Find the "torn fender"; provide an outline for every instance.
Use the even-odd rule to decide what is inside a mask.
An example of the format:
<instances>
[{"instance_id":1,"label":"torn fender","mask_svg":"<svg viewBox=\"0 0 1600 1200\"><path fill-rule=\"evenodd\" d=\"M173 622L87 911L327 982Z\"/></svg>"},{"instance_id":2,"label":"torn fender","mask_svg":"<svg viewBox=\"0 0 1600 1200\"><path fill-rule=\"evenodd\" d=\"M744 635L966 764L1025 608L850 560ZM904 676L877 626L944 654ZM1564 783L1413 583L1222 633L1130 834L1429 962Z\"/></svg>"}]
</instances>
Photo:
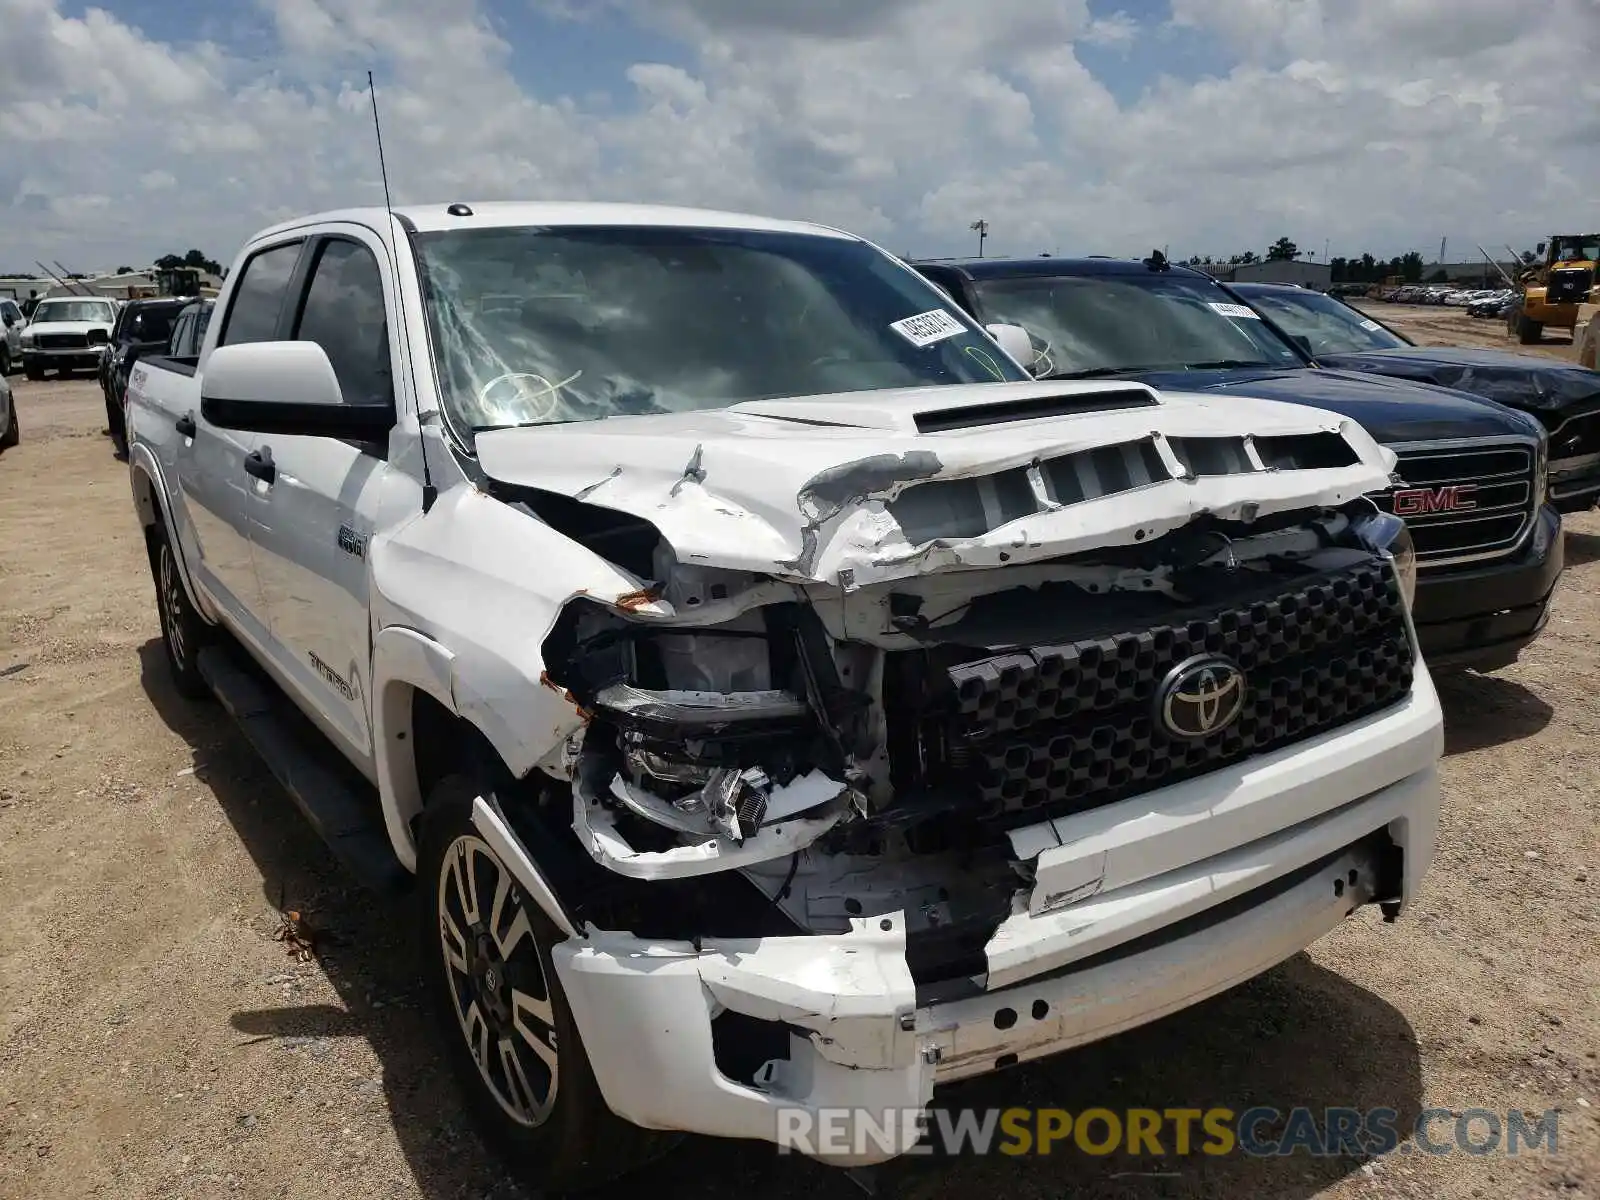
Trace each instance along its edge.
<instances>
[{"instance_id":1,"label":"torn fender","mask_svg":"<svg viewBox=\"0 0 1600 1200\"><path fill-rule=\"evenodd\" d=\"M449 692L455 712L483 733L514 775L525 775L584 726L583 716L567 691L544 684L543 642L563 607L582 594L610 601L641 589L644 582L528 515L463 484L441 494L428 513L374 539L370 548L375 628L401 626L449 651Z\"/></svg>"}]
</instances>

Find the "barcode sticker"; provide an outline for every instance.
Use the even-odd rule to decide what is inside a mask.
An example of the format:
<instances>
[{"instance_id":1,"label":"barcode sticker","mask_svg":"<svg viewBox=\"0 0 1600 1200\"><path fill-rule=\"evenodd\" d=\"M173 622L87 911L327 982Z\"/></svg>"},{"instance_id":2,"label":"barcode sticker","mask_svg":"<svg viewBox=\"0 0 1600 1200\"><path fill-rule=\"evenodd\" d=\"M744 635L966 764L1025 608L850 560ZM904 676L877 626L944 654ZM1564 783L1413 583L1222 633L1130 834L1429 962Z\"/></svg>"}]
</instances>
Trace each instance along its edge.
<instances>
[{"instance_id":1,"label":"barcode sticker","mask_svg":"<svg viewBox=\"0 0 1600 1200\"><path fill-rule=\"evenodd\" d=\"M1234 318L1259 319L1259 315L1253 310L1247 306L1238 304L1222 302L1211 302L1210 307L1222 316Z\"/></svg>"},{"instance_id":2,"label":"barcode sticker","mask_svg":"<svg viewBox=\"0 0 1600 1200\"><path fill-rule=\"evenodd\" d=\"M965 327L945 310L932 310L893 322L889 326L917 347L925 347L966 332Z\"/></svg>"},{"instance_id":3,"label":"barcode sticker","mask_svg":"<svg viewBox=\"0 0 1600 1200\"><path fill-rule=\"evenodd\" d=\"M1371 331L1378 331L1383 327L1377 322L1370 319L1364 319L1359 323L1361 328Z\"/></svg>"}]
</instances>

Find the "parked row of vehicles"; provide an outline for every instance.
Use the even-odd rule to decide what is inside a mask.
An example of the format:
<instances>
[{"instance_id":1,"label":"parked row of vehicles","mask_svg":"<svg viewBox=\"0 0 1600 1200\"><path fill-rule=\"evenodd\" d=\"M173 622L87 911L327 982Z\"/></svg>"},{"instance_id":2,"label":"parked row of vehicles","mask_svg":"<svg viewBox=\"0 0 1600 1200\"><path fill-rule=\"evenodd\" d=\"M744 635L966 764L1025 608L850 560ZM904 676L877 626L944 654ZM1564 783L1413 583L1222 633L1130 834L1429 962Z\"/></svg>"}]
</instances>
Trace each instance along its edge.
<instances>
[{"instance_id":1,"label":"parked row of vehicles","mask_svg":"<svg viewBox=\"0 0 1600 1200\"><path fill-rule=\"evenodd\" d=\"M1187 268L1101 259L904 263L858 237L812 225L698 210L575 204L456 204L316 215L263 230L241 250L200 341L140 352L126 374L128 462L173 680L186 696L218 696L334 851L375 888L413 888L427 989L453 1066L487 1136L540 1187L581 1187L646 1163L682 1131L783 1142L804 1120L853 1121L842 1144L796 1148L850 1166L906 1151L936 1087L1101 1038L1213 995L1281 961L1370 903L1394 920L1414 897L1434 852L1442 724L1432 671L1508 664L1542 629L1563 558L1558 507L1584 507L1600 487L1600 375L1554 383L1558 363L1450 361L1297 289L1231 289ZM1569 488L1551 496L1552 454Z\"/></svg>"},{"instance_id":2,"label":"parked row of vehicles","mask_svg":"<svg viewBox=\"0 0 1600 1200\"><path fill-rule=\"evenodd\" d=\"M1507 305L1519 295L1508 289L1464 289L1442 285L1408 285L1395 288L1378 289L1373 297L1389 303L1416 304L1467 308L1470 312L1475 305L1480 309L1491 304Z\"/></svg>"}]
</instances>

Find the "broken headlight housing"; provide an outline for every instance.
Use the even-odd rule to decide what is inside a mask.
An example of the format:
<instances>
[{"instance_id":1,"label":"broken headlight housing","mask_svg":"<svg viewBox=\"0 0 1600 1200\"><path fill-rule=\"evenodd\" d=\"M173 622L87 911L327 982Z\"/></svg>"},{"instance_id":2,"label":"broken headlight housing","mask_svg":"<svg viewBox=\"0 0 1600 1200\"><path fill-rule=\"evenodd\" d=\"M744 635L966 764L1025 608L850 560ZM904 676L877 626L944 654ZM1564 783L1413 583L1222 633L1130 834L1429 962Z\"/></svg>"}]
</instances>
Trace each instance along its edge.
<instances>
[{"instance_id":1,"label":"broken headlight housing","mask_svg":"<svg viewBox=\"0 0 1600 1200\"><path fill-rule=\"evenodd\" d=\"M1354 520L1352 526L1354 534L1363 546L1390 559L1394 567L1407 608L1411 608L1414 601L1418 571L1416 552L1411 535L1403 519L1375 509Z\"/></svg>"}]
</instances>

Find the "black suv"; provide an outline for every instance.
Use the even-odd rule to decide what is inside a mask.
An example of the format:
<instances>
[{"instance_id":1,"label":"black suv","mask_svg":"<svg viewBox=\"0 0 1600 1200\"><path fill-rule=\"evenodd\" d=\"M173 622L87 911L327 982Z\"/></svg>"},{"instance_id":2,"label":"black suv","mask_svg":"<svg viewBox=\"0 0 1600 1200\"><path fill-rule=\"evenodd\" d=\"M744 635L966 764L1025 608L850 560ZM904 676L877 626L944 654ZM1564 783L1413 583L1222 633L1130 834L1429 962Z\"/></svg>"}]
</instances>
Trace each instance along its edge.
<instances>
[{"instance_id":1,"label":"black suv","mask_svg":"<svg viewBox=\"0 0 1600 1200\"><path fill-rule=\"evenodd\" d=\"M112 329L109 348L100 361L99 378L105 400L108 428L118 455L126 455L124 405L128 378L133 366L141 355L150 352L167 353L177 314L193 302L192 298L166 297L130 301L121 307Z\"/></svg>"},{"instance_id":2,"label":"black suv","mask_svg":"<svg viewBox=\"0 0 1600 1200\"><path fill-rule=\"evenodd\" d=\"M1153 257L1143 262L1106 259L973 260L911 264L981 322L1022 327L1032 343L1031 373L1050 379L1128 378L1168 391L1244 395L1309 405L1351 418L1399 456L1396 485L1373 500L1408 521L1417 549L1419 574L1413 618L1430 668L1489 671L1511 664L1544 627L1563 561L1560 513L1546 501L1548 437L1538 420L1497 403L1431 384L1317 367L1303 349L1209 276Z\"/></svg>"}]
</instances>

